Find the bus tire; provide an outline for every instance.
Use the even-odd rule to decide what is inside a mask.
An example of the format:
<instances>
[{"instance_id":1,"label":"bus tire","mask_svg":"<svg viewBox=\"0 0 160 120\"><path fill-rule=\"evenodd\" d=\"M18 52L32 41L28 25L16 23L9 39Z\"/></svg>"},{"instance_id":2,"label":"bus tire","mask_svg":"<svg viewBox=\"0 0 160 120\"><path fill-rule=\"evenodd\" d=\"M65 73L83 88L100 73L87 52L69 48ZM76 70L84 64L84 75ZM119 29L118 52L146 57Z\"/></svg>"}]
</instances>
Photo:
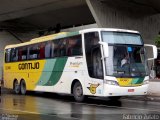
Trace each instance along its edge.
<instances>
[{"instance_id":1,"label":"bus tire","mask_svg":"<svg viewBox=\"0 0 160 120\"><path fill-rule=\"evenodd\" d=\"M24 80L21 80L20 85L20 93L23 95L27 94L26 93L26 84Z\"/></svg>"},{"instance_id":2,"label":"bus tire","mask_svg":"<svg viewBox=\"0 0 160 120\"><path fill-rule=\"evenodd\" d=\"M17 80L15 80L13 84L13 90L15 94L19 94L20 92L20 87Z\"/></svg>"},{"instance_id":3,"label":"bus tire","mask_svg":"<svg viewBox=\"0 0 160 120\"><path fill-rule=\"evenodd\" d=\"M85 96L83 94L83 90L82 86L80 82L76 82L73 87L73 93L74 99L78 102L83 102L85 98Z\"/></svg>"}]
</instances>

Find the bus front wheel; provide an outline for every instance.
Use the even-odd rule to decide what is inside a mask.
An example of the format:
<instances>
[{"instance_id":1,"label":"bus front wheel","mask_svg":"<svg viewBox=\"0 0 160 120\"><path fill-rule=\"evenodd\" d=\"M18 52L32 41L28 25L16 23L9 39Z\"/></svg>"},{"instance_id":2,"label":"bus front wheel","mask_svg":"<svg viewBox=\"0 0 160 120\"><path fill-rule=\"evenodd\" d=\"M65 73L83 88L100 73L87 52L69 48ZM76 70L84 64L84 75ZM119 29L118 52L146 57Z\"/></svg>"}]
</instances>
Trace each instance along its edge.
<instances>
[{"instance_id":1,"label":"bus front wheel","mask_svg":"<svg viewBox=\"0 0 160 120\"><path fill-rule=\"evenodd\" d=\"M25 95L26 93L26 84L24 80L23 79L20 83L20 91L22 95Z\"/></svg>"},{"instance_id":2,"label":"bus front wheel","mask_svg":"<svg viewBox=\"0 0 160 120\"><path fill-rule=\"evenodd\" d=\"M83 90L82 86L80 82L76 82L74 85L73 89L73 93L74 97L77 102L81 102L84 101L85 97L83 94Z\"/></svg>"},{"instance_id":3,"label":"bus front wheel","mask_svg":"<svg viewBox=\"0 0 160 120\"><path fill-rule=\"evenodd\" d=\"M19 94L20 92L20 88L17 80L15 80L13 85L13 89L14 93Z\"/></svg>"}]
</instances>

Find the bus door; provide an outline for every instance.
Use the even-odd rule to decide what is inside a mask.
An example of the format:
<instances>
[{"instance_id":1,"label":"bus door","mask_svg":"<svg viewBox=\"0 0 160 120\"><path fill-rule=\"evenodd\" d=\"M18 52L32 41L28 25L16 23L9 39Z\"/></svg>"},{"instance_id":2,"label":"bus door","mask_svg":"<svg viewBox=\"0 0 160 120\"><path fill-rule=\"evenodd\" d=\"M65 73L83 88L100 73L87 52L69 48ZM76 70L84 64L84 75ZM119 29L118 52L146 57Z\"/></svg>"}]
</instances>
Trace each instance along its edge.
<instances>
[{"instance_id":1,"label":"bus door","mask_svg":"<svg viewBox=\"0 0 160 120\"><path fill-rule=\"evenodd\" d=\"M92 32L88 33L85 33L84 36L85 52L86 60L88 75L89 76L87 80L89 81L84 83L86 83L86 86L91 94L96 96L97 95L99 96L103 94L103 78L104 80L103 74L103 70L102 61L101 50L99 42L99 37L98 32Z\"/></svg>"}]
</instances>

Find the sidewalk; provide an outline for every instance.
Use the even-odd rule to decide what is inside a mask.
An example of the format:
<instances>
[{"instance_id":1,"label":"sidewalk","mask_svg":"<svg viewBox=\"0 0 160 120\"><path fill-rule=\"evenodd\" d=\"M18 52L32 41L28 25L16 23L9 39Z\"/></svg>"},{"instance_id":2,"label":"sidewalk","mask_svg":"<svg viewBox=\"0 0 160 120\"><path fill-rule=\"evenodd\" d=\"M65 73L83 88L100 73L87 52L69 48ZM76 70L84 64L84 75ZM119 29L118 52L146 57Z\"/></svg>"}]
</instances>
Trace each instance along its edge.
<instances>
[{"instance_id":1,"label":"sidewalk","mask_svg":"<svg viewBox=\"0 0 160 120\"><path fill-rule=\"evenodd\" d=\"M147 95L145 96L129 96L121 98L123 99L128 99L133 100L137 100L149 102L149 101L152 102L160 102L160 96Z\"/></svg>"},{"instance_id":2,"label":"sidewalk","mask_svg":"<svg viewBox=\"0 0 160 120\"><path fill-rule=\"evenodd\" d=\"M158 79L151 79L149 83L149 88L147 96L146 95L147 100L154 101L159 101L160 103L160 80Z\"/></svg>"},{"instance_id":3,"label":"sidewalk","mask_svg":"<svg viewBox=\"0 0 160 120\"><path fill-rule=\"evenodd\" d=\"M145 101L151 101L160 102L160 96L151 96L153 95L145 97L148 99Z\"/></svg>"},{"instance_id":4,"label":"sidewalk","mask_svg":"<svg viewBox=\"0 0 160 120\"><path fill-rule=\"evenodd\" d=\"M149 86L148 94L144 96L132 96L122 97L125 99L137 100L146 101L160 102L160 80L158 79L150 79Z\"/></svg>"}]
</instances>

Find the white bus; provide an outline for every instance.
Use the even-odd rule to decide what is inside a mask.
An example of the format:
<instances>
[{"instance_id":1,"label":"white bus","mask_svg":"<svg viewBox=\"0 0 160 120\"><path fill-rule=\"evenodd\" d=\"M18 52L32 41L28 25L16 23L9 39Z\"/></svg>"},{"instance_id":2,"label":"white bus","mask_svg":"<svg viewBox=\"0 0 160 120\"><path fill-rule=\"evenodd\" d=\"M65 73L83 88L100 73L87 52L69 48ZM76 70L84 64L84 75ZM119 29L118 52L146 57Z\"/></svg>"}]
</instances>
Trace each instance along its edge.
<instances>
[{"instance_id":1,"label":"white bus","mask_svg":"<svg viewBox=\"0 0 160 120\"><path fill-rule=\"evenodd\" d=\"M86 96L111 97L109 98L117 99L121 96L140 95L146 95L147 93L149 82L149 69L148 69L146 53L144 46L144 43L139 33L140 32L135 31L119 29L95 28L87 29L76 32L64 32L60 33L37 38L33 39L28 42L14 45L10 45L6 46L5 50L4 71L4 87L12 89L17 93L25 94L27 90L28 91L38 91L59 93L72 94L76 101L83 101ZM153 58L149 59L155 59L157 55L156 46L152 45L147 45L153 47Z\"/></svg>"}]
</instances>

